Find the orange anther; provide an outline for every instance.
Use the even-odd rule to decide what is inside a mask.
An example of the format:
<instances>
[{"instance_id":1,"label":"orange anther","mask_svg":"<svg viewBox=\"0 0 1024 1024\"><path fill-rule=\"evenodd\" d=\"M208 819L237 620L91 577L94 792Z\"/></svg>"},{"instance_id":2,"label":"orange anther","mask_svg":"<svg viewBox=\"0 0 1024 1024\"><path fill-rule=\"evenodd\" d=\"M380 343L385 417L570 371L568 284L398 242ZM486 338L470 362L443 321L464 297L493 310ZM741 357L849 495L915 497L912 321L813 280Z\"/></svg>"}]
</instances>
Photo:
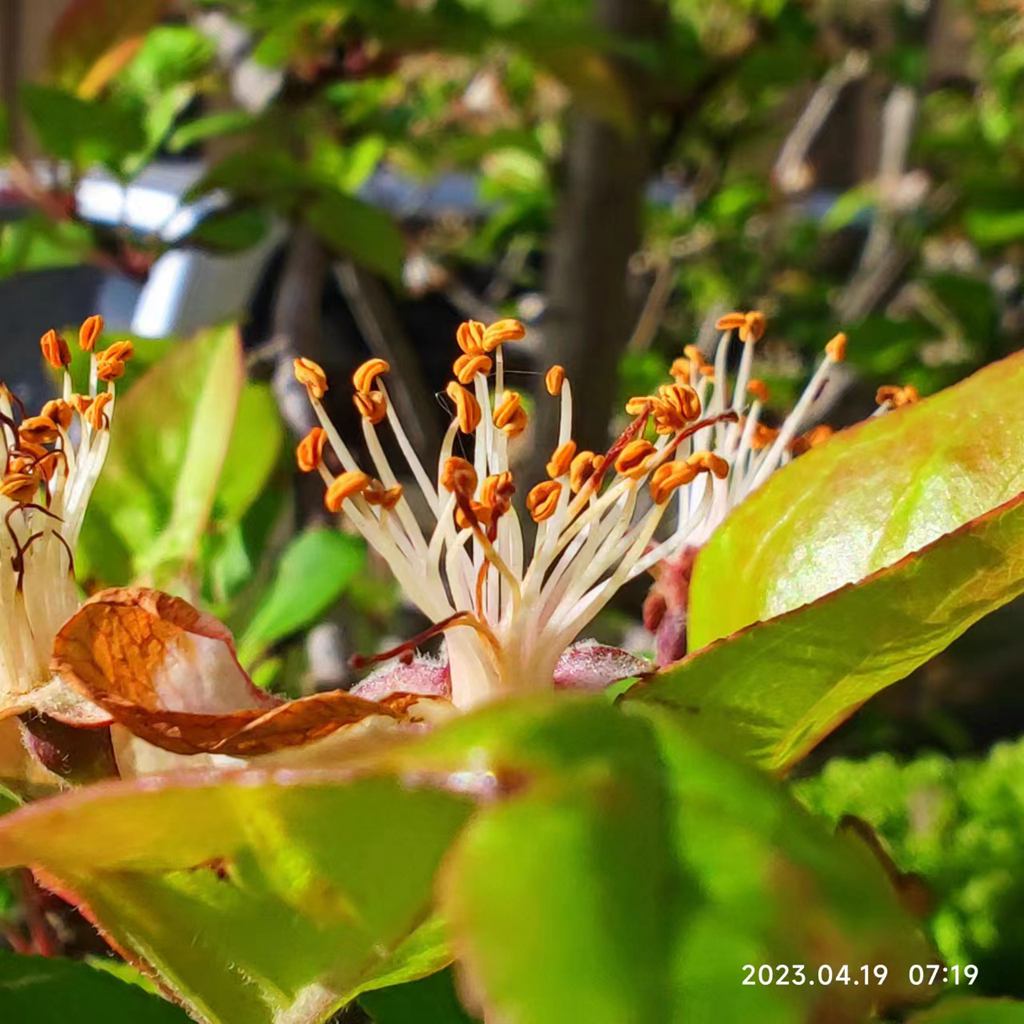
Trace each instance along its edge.
<instances>
[{"instance_id":1,"label":"orange anther","mask_svg":"<svg viewBox=\"0 0 1024 1024\"><path fill-rule=\"evenodd\" d=\"M553 453L546 467L549 476L554 479L567 474L577 453L577 444L570 439L558 447Z\"/></svg>"},{"instance_id":2,"label":"orange anther","mask_svg":"<svg viewBox=\"0 0 1024 1024\"><path fill-rule=\"evenodd\" d=\"M88 396L75 393L71 396L70 401L71 406L80 416L84 417L87 413L92 403L92 398Z\"/></svg>"},{"instance_id":3,"label":"orange anther","mask_svg":"<svg viewBox=\"0 0 1024 1024\"><path fill-rule=\"evenodd\" d=\"M548 394L554 397L560 395L565 382L566 377L565 368L558 364L555 364L549 368L545 376L545 386Z\"/></svg>"},{"instance_id":4,"label":"orange anther","mask_svg":"<svg viewBox=\"0 0 1024 1024\"><path fill-rule=\"evenodd\" d=\"M328 390L326 375L320 365L312 360L304 358L296 358L293 362L293 370L296 380L306 387L311 397L317 400L322 399Z\"/></svg>"},{"instance_id":5,"label":"orange anther","mask_svg":"<svg viewBox=\"0 0 1024 1024\"><path fill-rule=\"evenodd\" d=\"M557 481L549 480L536 485L527 495L526 506L533 520L539 523L551 517L556 510L562 490L562 484Z\"/></svg>"},{"instance_id":6,"label":"orange anther","mask_svg":"<svg viewBox=\"0 0 1024 1024\"><path fill-rule=\"evenodd\" d=\"M385 488L378 482L374 482L364 493L365 500L370 504L380 507L386 511L392 511L404 494L402 486L397 484L393 487Z\"/></svg>"},{"instance_id":7,"label":"orange anther","mask_svg":"<svg viewBox=\"0 0 1024 1024\"><path fill-rule=\"evenodd\" d=\"M718 318L715 325L716 330L722 331L733 330L743 326L745 323L745 314L740 312L731 312Z\"/></svg>"},{"instance_id":8,"label":"orange anther","mask_svg":"<svg viewBox=\"0 0 1024 1024\"><path fill-rule=\"evenodd\" d=\"M325 505L330 512L335 513L340 512L344 501L362 493L370 487L372 480L366 473L358 470L352 470L340 474L327 489L325 496Z\"/></svg>"},{"instance_id":9,"label":"orange anther","mask_svg":"<svg viewBox=\"0 0 1024 1024\"><path fill-rule=\"evenodd\" d=\"M95 345L103 330L104 324L103 317L95 313L84 320L79 330L78 342L80 347L83 351L91 353L94 349Z\"/></svg>"},{"instance_id":10,"label":"orange anther","mask_svg":"<svg viewBox=\"0 0 1024 1024\"><path fill-rule=\"evenodd\" d=\"M779 434L779 430L761 423L757 423L751 436L750 443L751 450L758 451L766 449L772 445Z\"/></svg>"},{"instance_id":11,"label":"orange anther","mask_svg":"<svg viewBox=\"0 0 1024 1024\"><path fill-rule=\"evenodd\" d=\"M825 351L828 358L835 362L841 362L845 359L847 344L847 337L845 333L839 332L825 345Z\"/></svg>"},{"instance_id":12,"label":"orange anther","mask_svg":"<svg viewBox=\"0 0 1024 1024\"><path fill-rule=\"evenodd\" d=\"M707 470L714 476L719 479L724 479L729 475L730 465L726 459L713 453L709 453L704 463Z\"/></svg>"},{"instance_id":13,"label":"orange anther","mask_svg":"<svg viewBox=\"0 0 1024 1024\"><path fill-rule=\"evenodd\" d=\"M44 333L40 339L40 346L43 357L52 368L59 370L69 365L71 361L70 351L66 342L53 328Z\"/></svg>"},{"instance_id":14,"label":"orange anther","mask_svg":"<svg viewBox=\"0 0 1024 1024\"><path fill-rule=\"evenodd\" d=\"M493 363L489 356L482 354L468 354L464 353L457 358L453 364L453 373L459 383L469 386L478 373L487 376L491 371Z\"/></svg>"},{"instance_id":15,"label":"orange anther","mask_svg":"<svg viewBox=\"0 0 1024 1024\"><path fill-rule=\"evenodd\" d=\"M876 405L897 408L917 402L921 398L917 389L914 385L901 386L895 385L885 385L878 389L876 395Z\"/></svg>"},{"instance_id":16,"label":"orange anther","mask_svg":"<svg viewBox=\"0 0 1024 1024\"><path fill-rule=\"evenodd\" d=\"M691 363L695 364L698 368L702 366L707 365L708 361L701 350L695 345L688 345L684 347L684 355Z\"/></svg>"},{"instance_id":17,"label":"orange anther","mask_svg":"<svg viewBox=\"0 0 1024 1024\"><path fill-rule=\"evenodd\" d=\"M461 432L467 434L473 433L479 425L482 415L480 407L474 395L456 382L452 381L446 387L446 394L455 406L456 418Z\"/></svg>"},{"instance_id":18,"label":"orange anther","mask_svg":"<svg viewBox=\"0 0 1024 1024\"><path fill-rule=\"evenodd\" d=\"M764 404L768 402L770 394L767 385L760 379L754 378L748 381L747 391L754 399Z\"/></svg>"},{"instance_id":19,"label":"orange anther","mask_svg":"<svg viewBox=\"0 0 1024 1024\"><path fill-rule=\"evenodd\" d=\"M505 342L522 339L525 335L525 327L519 320L507 318L495 322L485 328L482 339L482 347L485 352L492 352Z\"/></svg>"},{"instance_id":20,"label":"orange anther","mask_svg":"<svg viewBox=\"0 0 1024 1024\"><path fill-rule=\"evenodd\" d=\"M510 437L518 436L525 428L527 424L526 412L522 407L521 395L513 391L506 391L502 396L493 413L493 422L496 427L502 430Z\"/></svg>"},{"instance_id":21,"label":"orange anther","mask_svg":"<svg viewBox=\"0 0 1024 1024\"><path fill-rule=\"evenodd\" d=\"M788 449L796 456L822 444L832 436L834 432L833 428L826 424L819 424L791 441Z\"/></svg>"},{"instance_id":22,"label":"orange anther","mask_svg":"<svg viewBox=\"0 0 1024 1024\"><path fill-rule=\"evenodd\" d=\"M92 428L97 431L109 428L110 422L109 418L105 411L106 407L113 401L113 395L107 392L97 395L91 402L85 416L87 421Z\"/></svg>"},{"instance_id":23,"label":"orange anther","mask_svg":"<svg viewBox=\"0 0 1024 1024\"><path fill-rule=\"evenodd\" d=\"M31 444L40 445L51 443L59 437L59 430L57 424L47 416L40 415L25 419L20 426L18 431L20 440Z\"/></svg>"},{"instance_id":24,"label":"orange anther","mask_svg":"<svg viewBox=\"0 0 1024 1024\"><path fill-rule=\"evenodd\" d=\"M648 458L656 453L654 446L645 439L635 439L624 446L614 464L617 472L631 479L640 479L648 470L647 462Z\"/></svg>"},{"instance_id":25,"label":"orange anther","mask_svg":"<svg viewBox=\"0 0 1024 1024\"><path fill-rule=\"evenodd\" d=\"M485 325L478 321L471 321L460 323L456 333L456 340L463 353L473 355L484 353L483 344Z\"/></svg>"},{"instance_id":26,"label":"orange anther","mask_svg":"<svg viewBox=\"0 0 1024 1024\"><path fill-rule=\"evenodd\" d=\"M382 392L375 390L367 392L356 391L353 395L353 402L357 410L364 419L368 420L371 424L376 425L383 421L387 413L387 400Z\"/></svg>"},{"instance_id":27,"label":"orange anther","mask_svg":"<svg viewBox=\"0 0 1024 1024\"><path fill-rule=\"evenodd\" d=\"M486 477L481 486L481 502L495 511L496 515L503 515L508 511L515 488L512 474L509 470Z\"/></svg>"},{"instance_id":28,"label":"orange anther","mask_svg":"<svg viewBox=\"0 0 1024 1024\"><path fill-rule=\"evenodd\" d=\"M487 528L492 524L495 514L494 509L483 503L474 500L465 505L461 505L455 509L454 517L458 529L468 529L474 526Z\"/></svg>"},{"instance_id":29,"label":"orange anther","mask_svg":"<svg viewBox=\"0 0 1024 1024\"><path fill-rule=\"evenodd\" d=\"M74 411L70 403L60 399L56 399L46 402L41 411L41 415L51 420L61 428L67 430L72 422Z\"/></svg>"},{"instance_id":30,"label":"orange anther","mask_svg":"<svg viewBox=\"0 0 1024 1024\"><path fill-rule=\"evenodd\" d=\"M327 433L320 427L313 427L296 448L296 458L299 469L305 473L316 471L322 465L324 452L327 442Z\"/></svg>"},{"instance_id":31,"label":"orange anther","mask_svg":"<svg viewBox=\"0 0 1024 1024\"><path fill-rule=\"evenodd\" d=\"M96 371L98 379L105 382L113 382L123 377L126 369L126 363L121 359L101 357L97 359L96 366Z\"/></svg>"},{"instance_id":32,"label":"orange anther","mask_svg":"<svg viewBox=\"0 0 1024 1024\"><path fill-rule=\"evenodd\" d=\"M654 405L655 429L661 434L672 433L684 429L687 424L699 418L701 411L701 403L696 391L688 385L675 383L677 384L659 386L658 399Z\"/></svg>"},{"instance_id":33,"label":"orange anther","mask_svg":"<svg viewBox=\"0 0 1024 1024\"><path fill-rule=\"evenodd\" d=\"M683 357L677 357L670 366L669 372L672 377L684 383L690 382L691 374L691 361Z\"/></svg>"},{"instance_id":34,"label":"orange anther","mask_svg":"<svg viewBox=\"0 0 1024 1024\"><path fill-rule=\"evenodd\" d=\"M738 330L738 335L741 341L747 343L757 342L764 335L766 327L766 316L760 311L755 310L744 313L736 312L720 317L716 323L716 330Z\"/></svg>"},{"instance_id":35,"label":"orange anther","mask_svg":"<svg viewBox=\"0 0 1024 1024\"><path fill-rule=\"evenodd\" d=\"M39 480L30 472L9 472L0 479L0 494L18 504L28 504L34 502L39 485Z\"/></svg>"},{"instance_id":36,"label":"orange anther","mask_svg":"<svg viewBox=\"0 0 1024 1024\"><path fill-rule=\"evenodd\" d=\"M654 400L651 396L641 395L629 397L625 405L625 410L628 415L635 417L649 413L654 405Z\"/></svg>"},{"instance_id":37,"label":"orange anther","mask_svg":"<svg viewBox=\"0 0 1024 1024\"><path fill-rule=\"evenodd\" d=\"M113 360L122 362L126 362L134 356L134 343L128 340L123 340L112 344L106 349L96 354L97 361Z\"/></svg>"},{"instance_id":38,"label":"orange anther","mask_svg":"<svg viewBox=\"0 0 1024 1024\"><path fill-rule=\"evenodd\" d=\"M657 505L665 502L677 488L690 482L698 475L698 469L686 462L673 461L661 465L655 469L650 478L650 491L652 499Z\"/></svg>"},{"instance_id":39,"label":"orange anther","mask_svg":"<svg viewBox=\"0 0 1024 1024\"><path fill-rule=\"evenodd\" d=\"M478 476L472 464L460 457L449 457L444 464L440 477L441 486L446 490L465 500L469 500L475 494L478 482Z\"/></svg>"},{"instance_id":40,"label":"orange anther","mask_svg":"<svg viewBox=\"0 0 1024 1024\"><path fill-rule=\"evenodd\" d=\"M378 377L390 371L390 365L382 358L374 357L361 364L353 374L352 381L357 392L365 393L370 391Z\"/></svg>"},{"instance_id":41,"label":"orange anther","mask_svg":"<svg viewBox=\"0 0 1024 1024\"><path fill-rule=\"evenodd\" d=\"M584 450L578 453L572 461L569 473L570 488L573 493L578 493L592 476L604 466L604 457L597 455L593 452Z\"/></svg>"}]
</instances>

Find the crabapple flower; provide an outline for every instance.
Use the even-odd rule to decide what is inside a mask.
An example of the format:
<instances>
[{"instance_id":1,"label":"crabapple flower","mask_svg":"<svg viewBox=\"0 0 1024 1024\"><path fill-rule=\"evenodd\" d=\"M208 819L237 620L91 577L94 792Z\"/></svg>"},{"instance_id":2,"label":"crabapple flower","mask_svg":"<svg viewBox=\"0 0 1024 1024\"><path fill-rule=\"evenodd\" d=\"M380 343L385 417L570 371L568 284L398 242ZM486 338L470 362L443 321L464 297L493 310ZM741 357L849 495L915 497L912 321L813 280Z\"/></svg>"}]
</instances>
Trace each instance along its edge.
<instances>
[{"instance_id":1,"label":"crabapple flower","mask_svg":"<svg viewBox=\"0 0 1024 1024\"><path fill-rule=\"evenodd\" d=\"M94 348L104 325L100 316L86 318L78 333L78 346L90 355L89 393L74 394L70 372L71 353L67 342L54 330L48 330L39 343L46 363L63 375L61 396L46 403L37 415L30 415L8 388L0 383L0 454L3 458L3 474L0 480L0 716L36 709L79 718L103 715L80 701L61 683L53 680L49 667L54 635L81 604L74 578L73 553L91 494L97 482L108 449L117 385L133 352L131 341L118 342L98 353Z\"/></svg>"},{"instance_id":2,"label":"crabapple flower","mask_svg":"<svg viewBox=\"0 0 1024 1024\"><path fill-rule=\"evenodd\" d=\"M295 369L320 422L297 448L299 468L323 476L328 510L343 512L390 568L409 599L434 623L431 628L394 652L405 655L433 635L444 633L446 653L439 663L413 662L406 673L391 665L352 691L379 694L425 683L431 692L448 691L455 706L466 708L509 692L559 685L603 685L610 681L604 662L618 659L619 677L637 672L638 662L613 649L571 645L624 584L688 547L702 544L733 504L758 485L788 457L809 404L843 354L845 339L837 335L795 412L777 432L759 422L765 387L750 377L752 348L765 330L762 314L734 314L719 323L726 332L712 365L694 348L673 365L673 376L652 395L635 396L626 405L631 421L605 453L580 450L572 437L573 390L560 365L549 368L544 379L548 400L560 403L559 441L547 464L547 479L534 484L525 494L525 509L537 527L530 545L512 497L518 487L509 458L510 442L528 426L523 396L506 385L502 347L523 337L525 328L516 320L462 323L456 335L460 350L445 392L453 415L433 467L421 463L391 402L385 379L391 367L381 358L370 359L353 374L353 396L371 466L361 467L321 404L329 385L322 369L310 360L296 359ZM725 368L733 330L745 346L734 390L730 391ZM391 465L381 435L385 426L405 465L401 473ZM336 473L324 457L329 450L338 462Z\"/></svg>"}]
</instances>

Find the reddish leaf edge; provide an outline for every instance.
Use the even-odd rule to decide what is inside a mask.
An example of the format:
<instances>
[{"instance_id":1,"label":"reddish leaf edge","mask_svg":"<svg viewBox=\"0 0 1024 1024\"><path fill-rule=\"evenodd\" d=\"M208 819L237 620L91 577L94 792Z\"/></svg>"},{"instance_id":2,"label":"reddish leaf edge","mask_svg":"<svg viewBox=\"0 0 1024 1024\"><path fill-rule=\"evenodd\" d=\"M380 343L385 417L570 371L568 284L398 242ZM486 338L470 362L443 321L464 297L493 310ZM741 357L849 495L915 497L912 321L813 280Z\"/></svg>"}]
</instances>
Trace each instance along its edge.
<instances>
[{"instance_id":1,"label":"reddish leaf edge","mask_svg":"<svg viewBox=\"0 0 1024 1024\"><path fill-rule=\"evenodd\" d=\"M802 615L807 609L833 602L845 593L898 573L934 549L953 538L971 533L978 528L1024 505L1024 491L1011 499L964 523L898 560L858 580L844 585L816 599L774 617L752 623L724 637L719 638L681 659L646 675L616 699L616 703L633 699L643 699L655 703L664 703L651 693L659 685L663 677L699 660L711 652L744 636ZM820 733L794 752L789 758L771 768L777 775L784 776L819 744L878 693L902 680L898 679L846 709L832 720ZM794 728L813 711L816 703L809 707ZM968 628L976 619L963 628Z\"/></svg>"}]
</instances>

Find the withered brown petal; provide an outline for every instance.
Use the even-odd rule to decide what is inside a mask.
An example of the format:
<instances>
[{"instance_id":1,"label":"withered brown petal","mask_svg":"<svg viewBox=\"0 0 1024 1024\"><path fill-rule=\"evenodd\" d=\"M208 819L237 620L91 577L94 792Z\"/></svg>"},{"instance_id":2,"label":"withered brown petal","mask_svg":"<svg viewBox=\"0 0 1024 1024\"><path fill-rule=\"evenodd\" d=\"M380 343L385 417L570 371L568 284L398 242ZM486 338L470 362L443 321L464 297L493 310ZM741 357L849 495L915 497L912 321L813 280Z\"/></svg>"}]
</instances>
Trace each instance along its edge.
<instances>
[{"instance_id":1,"label":"withered brown petal","mask_svg":"<svg viewBox=\"0 0 1024 1024\"><path fill-rule=\"evenodd\" d=\"M216 753L247 757L308 743L374 714L402 719L407 709L398 699L377 704L340 690L284 703L256 688L238 662L230 632L219 622L176 597L141 587L103 591L88 601L63 627L55 639L52 670L139 738L171 752L185 754Z\"/></svg>"},{"instance_id":2,"label":"withered brown petal","mask_svg":"<svg viewBox=\"0 0 1024 1024\"><path fill-rule=\"evenodd\" d=\"M341 691L332 691L282 703L268 710L248 709L225 713L208 713L153 710L113 698L103 705L114 719L138 737L153 745L177 754L220 754L241 757L251 757L313 742L373 715L401 718L403 714L386 703L370 702Z\"/></svg>"}]
</instances>

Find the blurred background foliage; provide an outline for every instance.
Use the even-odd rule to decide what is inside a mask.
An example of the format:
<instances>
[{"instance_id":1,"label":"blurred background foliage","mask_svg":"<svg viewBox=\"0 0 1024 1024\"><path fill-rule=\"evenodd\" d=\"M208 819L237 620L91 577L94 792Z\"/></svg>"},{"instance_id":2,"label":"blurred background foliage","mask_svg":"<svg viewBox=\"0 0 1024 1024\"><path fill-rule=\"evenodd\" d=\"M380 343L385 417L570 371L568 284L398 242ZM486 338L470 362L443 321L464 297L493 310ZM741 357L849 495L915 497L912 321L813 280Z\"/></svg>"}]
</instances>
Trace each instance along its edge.
<instances>
[{"instance_id":1,"label":"blurred background foliage","mask_svg":"<svg viewBox=\"0 0 1024 1024\"><path fill-rule=\"evenodd\" d=\"M536 365L560 362L588 389L578 425L581 444L597 448L608 436L623 397L652 388L687 342L710 343L715 318L732 307L765 309L771 326L760 356L776 407L784 410L824 341L841 327L852 339L845 388L825 417L840 426L868 414L877 385L898 381L931 392L1020 347L1024 330L1024 19L1011 0L231 0L215 2L75 0L46 7L46 43L36 67L25 67L17 42L35 7L14 2L3 7L0 211L0 372L27 391L42 390L35 338L54 321L73 324L100 305L118 338L133 330L139 353L77 558L89 587L146 580L196 599L235 627L242 659L260 683L294 693L348 683L347 656L415 631L382 569L325 518L317 489L294 477L290 449L311 424L288 371L295 354L314 356L339 380L372 352L396 363L395 400L429 452L457 322L514 314L530 327L515 368L529 389ZM1018 973L1020 888L1011 864L1019 849L1021 749L989 745L1022 732L1020 604L994 615L906 684L884 693L819 751L797 788L811 806L836 819L851 813L874 825L902 871L920 872L933 892L932 933L951 961L980 963L987 992L1024 996ZM546 458L554 428L541 407L520 456L527 467ZM141 312L168 296L189 309L164 318L163 339L147 338ZM637 620L640 591L627 594L602 627L621 636ZM355 421L343 398L332 411L344 432ZM13 923L21 904L0 894L0 914Z\"/></svg>"}]
</instances>

